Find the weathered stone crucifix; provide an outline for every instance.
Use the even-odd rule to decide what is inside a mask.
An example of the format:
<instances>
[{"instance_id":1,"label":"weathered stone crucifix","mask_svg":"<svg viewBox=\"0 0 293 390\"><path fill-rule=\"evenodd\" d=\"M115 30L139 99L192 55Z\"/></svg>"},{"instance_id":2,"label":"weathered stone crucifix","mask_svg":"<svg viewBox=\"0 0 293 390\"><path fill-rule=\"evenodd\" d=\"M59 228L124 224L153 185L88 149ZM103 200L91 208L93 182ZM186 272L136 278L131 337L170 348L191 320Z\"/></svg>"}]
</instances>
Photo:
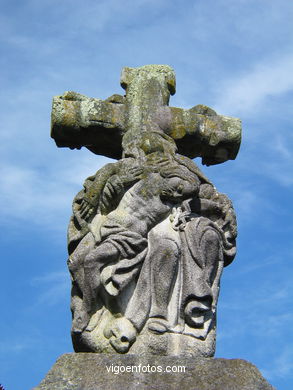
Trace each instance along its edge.
<instances>
[{"instance_id":1,"label":"weathered stone crucifix","mask_svg":"<svg viewBox=\"0 0 293 390\"><path fill-rule=\"evenodd\" d=\"M204 164L208 165L220 163L236 157L241 142L241 124L240 119L217 115L215 111L203 105L199 105L187 110L175 107L168 107L169 97L175 93L175 73L169 66L157 65L149 65L138 68L124 68L121 77L121 86L126 90L126 96L116 94L105 100L90 98L74 92L67 92L60 96L54 98L52 114L52 130L51 134L59 147L79 148L85 146L92 152L116 159L122 158L123 150L127 154L127 143L139 142L141 133L146 132L159 132L164 133L175 140L179 153L190 158L201 157Z\"/></svg>"},{"instance_id":2,"label":"weathered stone crucifix","mask_svg":"<svg viewBox=\"0 0 293 390\"><path fill-rule=\"evenodd\" d=\"M72 339L76 351L132 353L175 354L187 353L194 356L212 356L215 348L216 306L222 269L232 261L236 252L236 220L231 201L223 194L219 193L190 158L201 157L204 164L210 165L236 158L241 138L241 124L239 119L222 116L206 106L198 105L188 110L168 106L170 94L175 94L175 73L169 66L150 65L137 68L123 68L120 85L126 90L126 96L114 95L105 100L90 98L74 92L67 92L53 99L51 134L59 147L79 148L84 146L93 152L119 160L105 166L85 181L83 190L78 193L73 202L73 212L68 231L69 268L72 279Z\"/></svg>"},{"instance_id":3,"label":"weathered stone crucifix","mask_svg":"<svg viewBox=\"0 0 293 390\"><path fill-rule=\"evenodd\" d=\"M153 381L156 388L193 388L210 389L212 384L218 389L254 388L273 389L264 380L253 365L242 360L216 359L202 359L214 356L216 332L216 310L222 271L235 258L237 229L236 219L232 204L226 195L220 194L190 158L201 157L205 165L217 164L236 157L240 145L241 129L240 120L219 115L206 106L198 105L188 110L168 106L170 94L175 94L175 74L169 66L150 65L137 68L123 68L121 84L126 91L126 96L114 95L105 100L90 98L74 92L67 92L53 99L51 134L59 147L79 148L85 145L90 151L119 160L107 164L85 180L83 188L74 198L73 211L68 230L68 266L72 280L71 301L72 323L71 334L75 352L93 352L97 354L67 354L61 357L37 389L59 389L61 383L76 388L82 383L87 388L119 388L123 387L146 388ZM122 372L126 375L105 375L105 364L108 372L111 367L125 369L111 372L117 374ZM116 356L112 353L125 354L131 352L129 357ZM146 372L150 373L150 380L146 380Z\"/></svg>"}]
</instances>

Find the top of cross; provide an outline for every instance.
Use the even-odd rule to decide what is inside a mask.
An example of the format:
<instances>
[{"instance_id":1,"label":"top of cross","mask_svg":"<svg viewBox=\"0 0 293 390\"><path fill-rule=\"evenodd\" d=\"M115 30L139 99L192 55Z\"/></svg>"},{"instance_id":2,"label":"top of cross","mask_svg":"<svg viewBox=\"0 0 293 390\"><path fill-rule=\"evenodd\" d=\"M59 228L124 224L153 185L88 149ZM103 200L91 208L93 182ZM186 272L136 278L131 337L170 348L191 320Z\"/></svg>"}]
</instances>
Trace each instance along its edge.
<instances>
[{"instance_id":1,"label":"top of cross","mask_svg":"<svg viewBox=\"0 0 293 390\"><path fill-rule=\"evenodd\" d=\"M208 165L220 163L236 157L239 149L241 138L241 123L239 119L219 115L207 106L199 105L187 110L180 108L168 106L170 94L175 94L175 73L171 67L164 65L147 65L137 68L123 68L121 76L121 85L126 91L125 96L115 94L105 100L90 98L74 92L66 92L61 96L54 97L53 102L51 136L55 139L57 146L63 147L78 148L85 146L94 153L118 159L142 147L142 143L146 147L152 134L160 135L164 143L176 147L181 154L191 158L202 157L203 163Z\"/></svg>"}]
</instances>

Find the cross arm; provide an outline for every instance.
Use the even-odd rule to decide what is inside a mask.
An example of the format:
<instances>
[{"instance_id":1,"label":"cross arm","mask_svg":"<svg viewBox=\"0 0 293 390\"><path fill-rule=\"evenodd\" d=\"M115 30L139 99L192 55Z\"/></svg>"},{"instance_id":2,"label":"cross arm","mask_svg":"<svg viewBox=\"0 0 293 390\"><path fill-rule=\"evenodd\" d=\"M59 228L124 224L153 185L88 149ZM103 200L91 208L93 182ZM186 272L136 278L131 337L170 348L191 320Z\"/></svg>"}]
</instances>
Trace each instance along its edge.
<instances>
[{"instance_id":1,"label":"cross arm","mask_svg":"<svg viewBox=\"0 0 293 390\"><path fill-rule=\"evenodd\" d=\"M168 133L175 141L177 145L179 153L190 158L201 157L204 165L211 165L221 163L230 159L235 159L239 150L241 139L241 119L219 115L213 110L206 106L202 105L198 105L188 110L175 107L169 107L170 125Z\"/></svg>"},{"instance_id":2,"label":"cross arm","mask_svg":"<svg viewBox=\"0 0 293 390\"><path fill-rule=\"evenodd\" d=\"M121 158L122 152L121 142L124 128L125 116L124 97L120 95L115 95L105 100L90 98L75 92L65 92L64 94L53 98L51 122L51 136L59 147L68 147L72 149L76 148L79 149L84 146L94 153L117 159Z\"/></svg>"}]
</instances>

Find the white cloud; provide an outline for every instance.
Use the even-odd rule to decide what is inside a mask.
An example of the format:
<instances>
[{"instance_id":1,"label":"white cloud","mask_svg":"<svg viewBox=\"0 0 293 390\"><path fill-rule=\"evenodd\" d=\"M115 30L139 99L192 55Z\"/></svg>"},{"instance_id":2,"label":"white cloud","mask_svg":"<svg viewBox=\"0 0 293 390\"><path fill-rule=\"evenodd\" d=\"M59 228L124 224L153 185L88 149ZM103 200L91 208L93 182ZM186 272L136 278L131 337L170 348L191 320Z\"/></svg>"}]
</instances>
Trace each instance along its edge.
<instances>
[{"instance_id":1,"label":"white cloud","mask_svg":"<svg viewBox=\"0 0 293 390\"><path fill-rule=\"evenodd\" d=\"M35 338L31 336L23 335L22 333L21 337L13 338L15 339L4 340L0 342L0 350L4 353L9 355L10 353L14 355L18 354L22 354L25 351L35 348L37 343Z\"/></svg>"},{"instance_id":2,"label":"white cloud","mask_svg":"<svg viewBox=\"0 0 293 390\"><path fill-rule=\"evenodd\" d=\"M49 176L44 177L45 175L31 168L22 168L18 166L1 166L0 173L0 185L2 189L0 196L1 210L2 217L13 217L22 220L26 219L39 224L43 224L47 219L52 221L51 214L65 211L69 207L68 202L68 190L64 184Z\"/></svg>"},{"instance_id":3,"label":"white cloud","mask_svg":"<svg viewBox=\"0 0 293 390\"><path fill-rule=\"evenodd\" d=\"M279 351L278 355L274 358L270 365L270 367L266 366L264 368L260 368L261 371L266 378L270 380L281 377L282 378L288 377L292 377L293 367L293 353L292 346L286 346L286 347L280 350Z\"/></svg>"},{"instance_id":4,"label":"white cloud","mask_svg":"<svg viewBox=\"0 0 293 390\"><path fill-rule=\"evenodd\" d=\"M230 79L224 81L219 85L216 101L216 110L219 112L232 112L238 115L254 114L259 111L271 96L277 96L285 94L293 90L293 55L291 54L280 58L274 59L270 58L257 64L251 69L242 74L237 77L234 76Z\"/></svg>"},{"instance_id":5,"label":"white cloud","mask_svg":"<svg viewBox=\"0 0 293 390\"><path fill-rule=\"evenodd\" d=\"M0 169L0 211L3 220L4 217L9 224L11 218L21 221L26 220L32 223L56 230L66 225L68 217L71 212L71 205L73 198L78 191L82 189L82 185L87 176L94 174L105 162L111 160L101 157L93 156L91 157L81 153L80 159L75 155L62 163L53 163L45 170L32 165L24 165L3 163ZM58 223L62 220L62 224Z\"/></svg>"},{"instance_id":6,"label":"white cloud","mask_svg":"<svg viewBox=\"0 0 293 390\"><path fill-rule=\"evenodd\" d=\"M58 221L62 220L63 229L65 225L64 218L67 218L71 212L71 203L76 193L82 189L82 185L84 181L88 176L92 175L101 167L112 160L102 156L97 156L86 150L75 152L71 152L68 150L62 150L64 157L59 159L57 149L55 155L44 145L39 150L29 154L26 158L26 153L14 153L14 157L9 163L9 158L2 160L0 171L0 212L2 216L9 223L17 220L21 221L26 220L36 224L58 229ZM30 145L26 143L27 153L29 153Z\"/></svg>"},{"instance_id":7,"label":"white cloud","mask_svg":"<svg viewBox=\"0 0 293 390\"><path fill-rule=\"evenodd\" d=\"M242 266L233 272L233 277L236 278L241 277L241 278L245 277L246 274L258 272L262 272L264 268L265 269L272 268L273 266L277 267L280 263L280 259L276 256L272 255L265 259L264 260L263 258L261 262L252 262L243 264Z\"/></svg>"},{"instance_id":8,"label":"white cloud","mask_svg":"<svg viewBox=\"0 0 293 390\"><path fill-rule=\"evenodd\" d=\"M88 35L96 32L100 33L105 31L110 32L122 26L134 23L142 17L161 9L169 3L165 0L126 0L122 2L119 0L101 0L97 1L89 0L84 4L70 0L63 0L62 2L55 0L44 0L41 2L37 0L30 0L30 8L37 13L41 13L45 12L58 23L55 28L58 32L58 25L65 27L63 33L66 37L80 36L84 34Z\"/></svg>"},{"instance_id":9,"label":"white cloud","mask_svg":"<svg viewBox=\"0 0 293 390\"><path fill-rule=\"evenodd\" d=\"M293 183L293 178L292 174L293 168L293 160L291 157L291 161L285 163L281 160L282 161L275 160L269 161L264 163L264 162L260 164L259 168L262 169L263 174L272 179L280 184L285 187L292 187Z\"/></svg>"},{"instance_id":10,"label":"white cloud","mask_svg":"<svg viewBox=\"0 0 293 390\"><path fill-rule=\"evenodd\" d=\"M53 306L61 302L67 301L69 296L70 286L70 277L68 272L53 272L42 276L33 278L31 282L32 286L35 286L44 290L37 295L37 300L36 305L42 305Z\"/></svg>"},{"instance_id":11,"label":"white cloud","mask_svg":"<svg viewBox=\"0 0 293 390\"><path fill-rule=\"evenodd\" d=\"M237 214L241 214L241 218L247 220L245 219L250 219L254 213L255 209L257 209L257 205L259 204L259 200L258 196L253 190L245 189L240 189L235 193L234 191L234 206L237 210Z\"/></svg>"}]
</instances>

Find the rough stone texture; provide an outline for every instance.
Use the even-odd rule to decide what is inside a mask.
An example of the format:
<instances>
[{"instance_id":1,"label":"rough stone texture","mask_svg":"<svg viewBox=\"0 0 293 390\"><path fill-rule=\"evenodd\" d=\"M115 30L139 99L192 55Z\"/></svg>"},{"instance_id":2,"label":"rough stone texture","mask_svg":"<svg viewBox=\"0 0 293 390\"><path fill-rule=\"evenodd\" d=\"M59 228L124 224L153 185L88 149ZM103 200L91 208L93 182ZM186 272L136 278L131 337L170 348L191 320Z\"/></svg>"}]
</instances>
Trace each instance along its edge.
<instances>
[{"instance_id":1,"label":"rough stone texture","mask_svg":"<svg viewBox=\"0 0 293 390\"><path fill-rule=\"evenodd\" d=\"M247 361L238 359L205 359L199 360L184 357L180 358L156 356L121 355L82 353L66 354L60 357L40 385L32 390L114 390L118 389L161 390L241 390L275 390L264 378L256 367ZM151 371L153 366L160 367L164 371L167 367L184 366L185 372L152 372L138 373L140 364L140 370ZM138 368L128 368L134 372L127 372L115 374L116 366L134 366ZM108 366L110 372L106 371Z\"/></svg>"},{"instance_id":2,"label":"rough stone texture","mask_svg":"<svg viewBox=\"0 0 293 390\"><path fill-rule=\"evenodd\" d=\"M203 163L208 165L215 164L236 158L241 140L241 121L237 118L220 115L210 108L201 104L195 106L188 110L175 107L168 107L169 97L175 93L175 73L171 67L162 65L148 65L138 68L123 68L121 76L121 86L127 91L125 96L115 94L105 100L89 97L70 91L53 98L51 135L59 147L80 148L84 146L94 153L104 155L112 158L119 159L134 139L137 145L140 140L137 133L144 131L158 131L163 132L171 138L175 140L179 153L191 158L202 157Z\"/></svg>"},{"instance_id":3,"label":"rough stone texture","mask_svg":"<svg viewBox=\"0 0 293 390\"><path fill-rule=\"evenodd\" d=\"M210 357L215 353L216 311L221 274L224 266L229 265L235 256L237 230L234 210L227 196L218 192L189 157L201 156L204 164L210 165L236 158L240 143L241 127L240 120L221 116L206 106L198 105L188 110L168 106L170 95L175 93L175 73L168 65L150 65L137 68L123 68L120 82L126 92L125 96L115 95L104 101L69 92L53 99L52 135L58 146L80 147L84 145L92 152L121 159L100 169L96 174L86 179L83 190L78 193L73 202L73 212L68 231L68 265L72 280L71 308L73 317L71 333L75 352L144 353L159 355L182 355Z\"/></svg>"}]
</instances>

